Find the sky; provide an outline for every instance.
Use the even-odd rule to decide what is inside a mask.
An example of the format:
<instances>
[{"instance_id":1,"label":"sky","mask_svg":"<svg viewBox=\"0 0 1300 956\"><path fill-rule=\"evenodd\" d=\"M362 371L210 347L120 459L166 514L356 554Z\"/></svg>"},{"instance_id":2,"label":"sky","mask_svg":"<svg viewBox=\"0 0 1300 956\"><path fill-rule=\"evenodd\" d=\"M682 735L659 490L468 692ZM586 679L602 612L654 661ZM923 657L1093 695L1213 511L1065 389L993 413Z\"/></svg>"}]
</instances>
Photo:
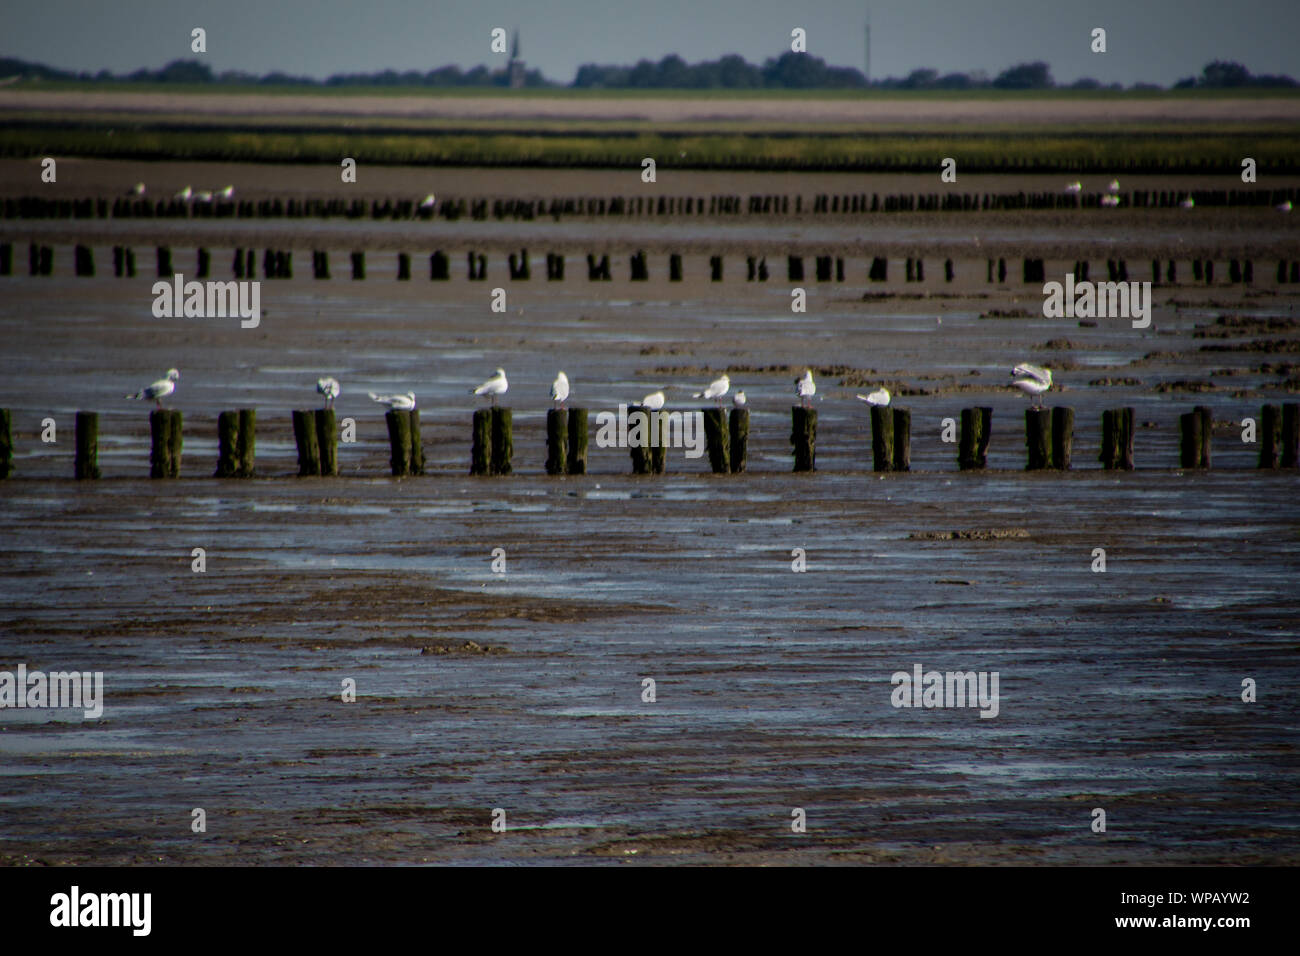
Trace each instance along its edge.
<instances>
[{"instance_id":1,"label":"sky","mask_svg":"<svg viewBox=\"0 0 1300 956\"><path fill-rule=\"evenodd\" d=\"M1016 62L1045 59L1058 83L1089 75L1105 82L1170 84L1216 59L1238 60L1255 73L1300 73L1295 43L1300 34L1300 0L787 0L299 0L0 0L0 54L71 70L127 72L141 67L156 68L178 58L202 58L213 70L272 71L323 78L334 73L429 69L448 64L502 66L506 57L490 53L490 30L498 26L521 31L521 58L553 80L570 83L580 63L625 64L675 53L691 63L735 52L756 63L789 50L791 29L805 29L808 52L836 65L864 68L864 24L871 18L871 77L902 76L921 66L944 72L982 70L992 76ZM192 54L189 32L198 25L207 31L207 54ZM1090 51L1092 28L1107 30L1107 53Z\"/></svg>"}]
</instances>

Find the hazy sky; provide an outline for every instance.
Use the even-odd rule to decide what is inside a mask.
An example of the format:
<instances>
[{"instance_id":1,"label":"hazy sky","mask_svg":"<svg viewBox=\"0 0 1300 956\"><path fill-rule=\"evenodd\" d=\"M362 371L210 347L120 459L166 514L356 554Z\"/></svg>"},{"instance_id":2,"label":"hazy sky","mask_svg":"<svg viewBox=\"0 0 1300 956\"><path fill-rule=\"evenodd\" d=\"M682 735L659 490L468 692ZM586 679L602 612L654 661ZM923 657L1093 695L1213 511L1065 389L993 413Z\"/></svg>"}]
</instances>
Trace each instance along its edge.
<instances>
[{"instance_id":1,"label":"hazy sky","mask_svg":"<svg viewBox=\"0 0 1300 956\"><path fill-rule=\"evenodd\" d=\"M581 62L630 63L675 52L691 62L735 52L755 63L788 50L791 28L807 30L808 51L834 64L864 67L863 25L871 11L871 76L902 75L917 67L994 73L1018 61L1046 59L1059 82L1090 75L1106 82L1173 82L1216 58L1238 60L1257 73L1300 73L1300 0L791 0L344 0L0 0L0 53L74 70L123 72L190 57L190 29L199 25L207 29L207 63L213 68L316 76L391 68L424 70L449 63L501 65L505 58L489 53L490 28L522 29L522 58L552 79L569 83ZM1107 29L1107 54L1090 53L1090 31L1098 25Z\"/></svg>"}]
</instances>

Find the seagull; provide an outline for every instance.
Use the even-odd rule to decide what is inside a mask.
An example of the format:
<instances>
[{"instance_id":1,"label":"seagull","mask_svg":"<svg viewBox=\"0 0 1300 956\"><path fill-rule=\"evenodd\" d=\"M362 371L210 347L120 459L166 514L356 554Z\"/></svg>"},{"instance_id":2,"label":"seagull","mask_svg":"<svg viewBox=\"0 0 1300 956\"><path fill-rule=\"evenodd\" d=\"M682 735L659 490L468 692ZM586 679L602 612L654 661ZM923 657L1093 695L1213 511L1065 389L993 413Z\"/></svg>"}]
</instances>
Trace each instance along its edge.
<instances>
[{"instance_id":1,"label":"seagull","mask_svg":"<svg viewBox=\"0 0 1300 956\"><path fill-rule=\"evenodd\" d=\"M1118 193L1120 189L1120 185L1117 179L1113 179L1109 184L1107 188L1110 193Z\"/></svg>"},{"instance_id":2,"label":"seagull","mask_svg":"<svg viewBox=\"0 0 1300 956\"><path fill-rule=\"evenodd\" d=\"M746 406L747 402L746 396L743 390L738 390L733 395L733 407L740 408Z\"/></svg>"},{"instance_id":3,"label":"seagull","mask_svg":"<svg viewBox=\"0 0 1300 956\"><path fill-rule=\"evenodd\" d=\"M418 208L421 210L431 210L434 208L436 201L434 193L430 193L421 201Z\"/></svg>"},{"instance_id":4,"label":"seagull","mask_svg":"<svg viewBox=\"0 0 1300 956\"><path fill-rule=\"evenodd\" d=\"M195 202L208 203L212 202L213 198L213 193L210 191L198 191L193 194L193 198Z\"/></svg>"},{"instance_id":5,"label":"seagull","mask_svg":"<svg viewBox=\"0 0 1300 956\"><path fill-rule=\"evenodd\" d=\"M1101 198L1100 205L1106 207L1117 207L1120 203L1119 197L1114 195L1106 195Z\"/></svg>"},{"instance_id":6,"label":"seagull","mask_svg":"<svg viewBox=\"0 0 1300 956\"><path fill-rule=\"evenodd\" d=\"M168 370L166 377L155 382L136 393L126 395L126 399L139 400L155 400L158 408L162 408L162 398L173 393L175 389L175 382L181 377L177 369L173 368Z\"/></svg>"},{"instance_id":7,"label":"seagull","mask_svg":"<svg viewBox=\"0 0 1300 956\"><path fill-rule=\"evenodd\" d=\"M1022 363L1015 366L1011 372L1011 376L1023 376L1016 379L1012 384L1031 396L1031 406L1036 398L1041 406L1041 396L1052 387L1052 375L1051 370L1027 363Z\"/></svg>"},{"instance_id":8,"label":"seagull","mask_svg":"<svg viewBox=\"0 0 1300 956\"><path fill-rule=\"evenodd\" d=\"M1191 209L1195 207L1194 197L1188 196L1179 203L1180 207L1184 209Z\"/></svg>"},{"instance_id":9,"label":"seagull","mask_svg":"<svg viewBox=\"0 0 1300 956\"><path fill-rule=\"evenodd\" d=\"M391 410L409 411L416 409L416 400L414 392L409 392L402 395L378 395L373 392L368 392L369 396L373 401L388 406Z\"/></svg>"},{"instance_id":10,"label":"seagull","mask_svg":"<svg viewBox=\"0 0 1300 956\"><path fill-rule=\"evenodd\" d=\"M651 410L657 410L662 409L665 403L664 391L660 390L647 395L641 402L642 407Z\"/></svg>"},{"instance_id":11,"label":"seagull","mask_svg":"<svg viewBox=\"0 0 1300 956\"><path fill-rule=\"evenodd\" d=\"M1274 207L1279 211L1284 212L1288 212L1292 211L1293 207L1292 201L1288 200Z\"/></svg>"},{"instance_id":12,"label":"seagull","mask_svg":"<svg viewBox=\"0 0 1300 956\"><path fill-rule=\"evenodd\" d=\"M560 371L552 385L550 394L553 401L559 403L560 408L564 408L564 403L570 392L570 383L565 373Z\"/></svg>"},{"instance_id":13,"label":"seagull","mask_svg":"<svg viewBox=\"0 0 1300 956\"><path fill-rule=\"evenodd\" d=\"M317 380L316 391L326 398L326 408L333 408L333 402L341 393L341 388L339 382L335 379L331 377L323 377Z\"/></svg>"},{"instance_id":14,"label":"seagull","mask_svg":"<svg viewBox=\"0 0 1300 956\"><path fill-rule=\"evenodd\" d=\"M137 196L141 196L145 194L146 188L144 182L137 182L129 192L129 195Z\"/></svg>"},{"instance_id":15,"label":"seagull","mask_svg":"<svg viewBox=\"0 0 1300 956\"><path fill-rule=\"evenodd\" d=\"M800 398L802 407L809 407L809 403L812 397L816 392L816 387L811 369L807 369L801 379L795 379L795 389L796 393Z\"/></svg>"},{"instance_id":16,"label":"seagull","mask_svg":"<svg viewBox=\"0 0 1300 956\"><path fill-rule=\"evenodd\" d=\"M1066 185L1065 192L1070 193L1080 193L1082 190L1082 184L1077 180Z\"/></svg>"},{"instance_id":17,"label":"seagull","mask_svg":"<svg viewBox=\"0 0 1300 956\"><path fill-rule=\"evenodd\" d=\"M193 194L192 187L188 185L183 189L175 194L174 198L183 201L189 201Z\"/></svg>"},{"instance_id":18,"label":"seagull","mask_svg":"<svg viewBox=\"0 0 1300 956\"><path fill-rule=\"evenodd\" d=\"M508 389L508 382L503 368L497 368L493 377L474 389L470 390L473 395L489 395L493 406L495 406L499 395L504 395Z\"/></svg>"},{"instance_id":19,"label":"seagull","mask_svg":"<svg viewBox=\"0 0 1300 956\"><path fill-rule=\"evenodd\" d=\"M696 398L719 399L726 394L730 387L729 378L725 373L717 379L713 381L701 392L693 393L692 397Z\"/></svg>"},{"instance_id":20,"label":"seagull","mask_svg":"<svg viewBox=\"0 0 1300 956\"><path fill-rule=\"evenodd\" d=\"M887 388L883 386L867 395L856 394L856 398L873 406L887 406L890 404L891 396Z\"/></svg>"},{"instance_id":21,"label":"seagull","mask_svg":"<svg viewBox=\"0 0 1300 956\"><path fill-rule=\"evenodd\" d=\"M220 190L215 194L222 199L228 200L233 197L234 189L233 185L229 185Z\"/></svg>"}]
</instances>

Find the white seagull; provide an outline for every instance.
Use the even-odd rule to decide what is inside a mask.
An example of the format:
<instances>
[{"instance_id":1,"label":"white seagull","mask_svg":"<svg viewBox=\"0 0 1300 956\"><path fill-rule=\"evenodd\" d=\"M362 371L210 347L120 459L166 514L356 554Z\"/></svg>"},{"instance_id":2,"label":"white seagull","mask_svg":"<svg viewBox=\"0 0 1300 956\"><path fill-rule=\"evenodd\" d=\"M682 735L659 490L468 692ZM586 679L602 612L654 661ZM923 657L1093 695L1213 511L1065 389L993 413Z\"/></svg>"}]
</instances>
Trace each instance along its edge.
<instances>
[{"instance_id":1,"label":"white seagull","mask_svg":"<svg viewBox=\"0 0 1300 956\"><path fill-rule=\"evenodd\" d=\"M796 394L800 397L803 407L808 407L811 399L816 394L816 387L811 369L807 369L801 378L795 380L795 388Z\"/></svg>"},{"instance_id":2,"label":"white seagull","mask_svg":"<svg viewBox=\"0 0 1300 956\"><path fill-rule=\"evenodd\" d=\"M436 201L434 193L430 193L421 201L418 208L421 210L430 210L434 208Z\"/></svg>"},{"instance_id":3,"label":"white seagull","mask_svg":"<svg viewBox=\"0 0 1300 956\"><path fill-rule=\"evenodd\" d=\"M1293 204L1291 200L1287 200L1275 207L1278 211L1285 212L1290 212L1293 208Z\"/></svg>"},{"instance_id":4,"label":"white seagull","mask_svg":"<svg viewBox=\"0 0 1300 956\"><path fill-rule=\"evenodd\" d=\"M887 388L882 387L866 395L858 394L855 396L860 400L874 406L887 406L890 404L891 396Z\"/></svg>"},{"instance_id":5,"label":"white seagull","mask_svg":"<svg viewBox=\"0 0 1300 956\"><path fill-rule=\"evenodd\" d=\"M724 374L717 379L711 382L703 391L691 394L695 398L719 399L727 393L730 387L730 383L728 375Z\"/></svg>"},{"instance_id":6,"label":"white seagull","mask_svg":"<svg viewBox=\"0 0 1300 956\"><path fill-rule=\"evenodd\" d=\"M325 397L327 408L332 408L333 402L341 393L341 387L338 381L332 377L323 377L317 380L316 391Z\"/></svg>"},{"instance_id":7,"label":"white seagull","mask_svg":"<svg viewBox=\"0 0 1300 956\"><path fill-rule=\"evenodd\" d=\"M222 199L228 200L233 197L234 189L233 185L228 185L215 194Z\"/></svg>"},{"instance_id":8,"label":"white seagull","mask_svg":"<svg viewBox=\"0 0 1300 956\"><path fill-rule=\"evenodd\" d=\"M392 410L407 411L414 410L416 406L416 400L414 392L392 395L378 395L373 392L368 392L369 397L374 401L387 406Z\"/></svg>"},{"instance_id":9,"label":"white seagull","mask_svg":"<svg viewBox=\"0 0 1300 956\"><path fill-rule=\"evenodd\" d=\"M561 370L552 384L550 394L553 401L558 403L562 409L565 401L569 395L570 391L570 384L566 374Z\"/></svg>"},{"instance_id":10,"label":"white seagull","mask_svg":"<svg viewBox=\"0 0 1300 956\"><path fill-rule=\"evenodd\" d=\"M145 195L146 189L144 182L137 182L130 191L129 195L140 196Z\"/></svg>"},{"instance_id":11,"label":"white seagull","mask_svg":"<svg viewBox=\"0 0 1300 956\"><path fill-rule=\"evenodd\" d=\"M126 399L139 400L155 400L158 408L162 407L162 398L172 394L175 389L175 382L181 377L177 369L173 368L168 370L166 377L155 382L143 389L135 393L126 395Z\"/></svg>"},{"instance_id":12,"label":"white seagull","mask_svg":"<svg viewBox=\"0 0 1300 956\"><path fill-rule=\"evenodd\" d=\"M213 199L213 193L207 190L195 192L193 195L194 201L204 203L210 203Z\"/></svg>"},{"instance_id":13,"label":"white seagull","mask_svg":"<svg viewBox=\"0 0 1300 956\"><path fill-rule=\"evenodd\" d=\"M651 410L657 410L662 409L665 403L665 396L664 391L660 390L647 395L641 402L642 407Z\"/></svg>"},{"instance_id":14,"label":"white seagull","mask_svg":"<svg viewBox=\"0 0 1300 956\"><path fill-rule=\"evenodd\" d=\"M188 185L183 189L175 194L174 198L183 201L189 201L193 194L192 187Z\"/></svg>"},{"instance_id":15,"label":"white seagull","mask_svg":"<svg viewBox=\"0 0 1300 956\"><path fill-rule=\"evenodd\" d=\"M746 406L747 402L746 396L743 390L738 390L733 395L733 407L740 408Z\"/></svg>"},{"instance_id":16,"label":"white seagull","mask_svg":"<svg viewBox=\"0 0 1300 956\"><path fill-rule=\"evenodd\" d=\"M1052 387L1052 372L1048 369L1027 363L1022 363L1015 366L1011 372L1012 376L1022 376L1011 383L1013 386L1019 388L1031 397L1031 405L1036 398L1041 405L1041 396Z\"/></svg>"},{"instance_id":17,"label":"white seagull","mask_svg":"<svg viewBox=\"0 0 1300 956\"><path fill-rule=\"evenodd\" d=\"M1120 189L1120 185L1117 179L1113 179L1109 184L1107 188L1110 193L1118 193Z\"/></svg>"},{"instance_id":18,"label":"white seagull","mask_svg":"<svg viewBox=\"0 0 1300 956\"><path fill-rule=\"evenodd\" d=\"M1120 203L1120 197L1113 195L1106 195L1102 197L1101 196L1100 205L1104 207L1118 207Z\"/></svg>"},{"instance_id":19,"label":"white seagull","mask_svg":"<svg viewBox=\"0 0 1300 956\"><path fill-rule=\"evenodd\" d=\"M1065 192L1070 193L1080 193L1082 190L1082 185L1080 181L1075 181L1068 184L1065 188Z\"/></svg>"},{"instance_id":20,"label":"white seagull","mask_svg":"<svg viewBox=\"0 0 1300 956\"><path fill-rule=\"evenodd\" d=\"M1179 203L1180 207L1184 209L1191 209L1195 207L1194 197L1188 196Z\"/></svg>"},{"instance_id":21,"label":"white seagull","mask_svg":"<svg viewBox=\"0 0 1300 956\"><path fill-rule=\"evenodd\" d=\"M473 395L489 395L493 406L497 405L497 397L505 394L508 389L508 382L503 368L497 368L493 377L476 388L470 390Z\"/></svg>"}]
</instances>

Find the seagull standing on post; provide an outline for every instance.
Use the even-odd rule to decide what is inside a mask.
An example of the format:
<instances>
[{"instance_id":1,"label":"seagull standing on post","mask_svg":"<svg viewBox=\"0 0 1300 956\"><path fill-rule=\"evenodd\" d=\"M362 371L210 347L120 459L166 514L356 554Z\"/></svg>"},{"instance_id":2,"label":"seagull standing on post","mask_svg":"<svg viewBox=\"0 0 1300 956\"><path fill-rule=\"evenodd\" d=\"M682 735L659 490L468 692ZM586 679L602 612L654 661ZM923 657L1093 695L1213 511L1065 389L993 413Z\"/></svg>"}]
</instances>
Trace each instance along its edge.
<instances>
[{"instance_id":1,"label":"seagull standing on post","mask_svg":"<svg viewBox=\"0 0 1300 956\"><path fill-rule=\"evenodd\" d=\"M796 394L800 397L802 406L806 408L809 407L811 399L816 393L816 387L811 369L807 369L801 378L795 380L795 388Z\"/></svg>"},{"instance_id":2,"label":"seagull standing on post","mask_svg":"<svg viewBox=\"0 0 1300 956\"><path fill-rule=\"evenodd\" d=\"M326 401L326 408L333 408L333 402L341 393L341 388L339 382L335 379L331 377L324 377L317 380L316 391L325 397Z\"/></svg>"},{"instance_id":3,"label":"seagull standing on post","mask_svg":"<svg viewBox=\"0 0 1300 956\"><path fill-rule=\"evenodd\" d=\"M855 395L858 399L871 405L884 407L889 405L891 400L891 395L887 388L882 387L866 395L859 394Z\"/></svg>"},{"instance_id":4,"label":"seagull standing on post","mask_svg":"<svg viewBox=\"0 0 1300 956\"><path fill-rule=\"evenodd\" d=\"M416 400L414 392L409 392L402 395L379 395L369 391L369 397L377 403L385 405L391 410L410 411L416 409Z\"/></svg>"},{"instance_id":5,"label":"seagull standing on post","mask_svg":"<svg viewBox=\"0 0 1300 956\"><path fill-rule=\"evenodd\" d=\"M155 382L143 389L135 393L126 395L126 399L137 400L155 400L158 408L162 408L162 398L172 394L175 389L175 383L180 377L178 370L173 368L168 370L166 377Z\"/></svg>"},{"instance_id":6,"label":"seagull standing on post","mask_svg":"<svg viewBox=\"0 0 1300 956\"><path fill-rule=\"evenodd\" d=\"M508 389L508 382L503 368L497 368L493 377L476 388L470 390L473 395L488 395L494 407L497 403L497 396L505 394Z\"/></svg>"},{"instance_id":7,"label":"seagull standing on post","mask_svg":"<svg viewBox=\"0 0 1300 956\"><path fill-rule=\"evenodd\" d=\"M565 373L560 371L552 385L550 393L552 400L557 403L562 410L564 403L569 395L570 391L570 383Z\"/></svg>"},{"instance_id":8,"label":"seagull standing on post","mask_svg":"<svg viewBox=\"0 0 1300 956\"><path fill-rule=\"evenodd\" d=\"M716 399L720 401L722 397L727 393L730 387L730 383L728 375L724 374L717 379L713 381L701 392L693 393L692 397L697 398Z\"/></svg>"},{"instance_id":9,"label":"seagull standing on post","mask_svg":"<svg viewBox=\"0 0 1300 956\"><path fill-rule=\"evenodd\" d=\"M665 403L665 396L664 391L660 390L647 395L641 402L642 407L649 410L657 410L662 409Z\"/></svg>"},{"instance_id":10,"label":"seagull standing on post","mask_svg":"<svg viewBox=\"0 0 1300 956\"><path fill-rule=\"evenodd\" d=\"M1031 397L1031 406L1037 400L1041 407L1041 396L1052 387L1052 372L1048 369L1027 363L1022 363L1015 366L1011 372L1012 376L1022 376L1013 381L1012 385L1020 389Z\"/></svg>"}]
</instances>

